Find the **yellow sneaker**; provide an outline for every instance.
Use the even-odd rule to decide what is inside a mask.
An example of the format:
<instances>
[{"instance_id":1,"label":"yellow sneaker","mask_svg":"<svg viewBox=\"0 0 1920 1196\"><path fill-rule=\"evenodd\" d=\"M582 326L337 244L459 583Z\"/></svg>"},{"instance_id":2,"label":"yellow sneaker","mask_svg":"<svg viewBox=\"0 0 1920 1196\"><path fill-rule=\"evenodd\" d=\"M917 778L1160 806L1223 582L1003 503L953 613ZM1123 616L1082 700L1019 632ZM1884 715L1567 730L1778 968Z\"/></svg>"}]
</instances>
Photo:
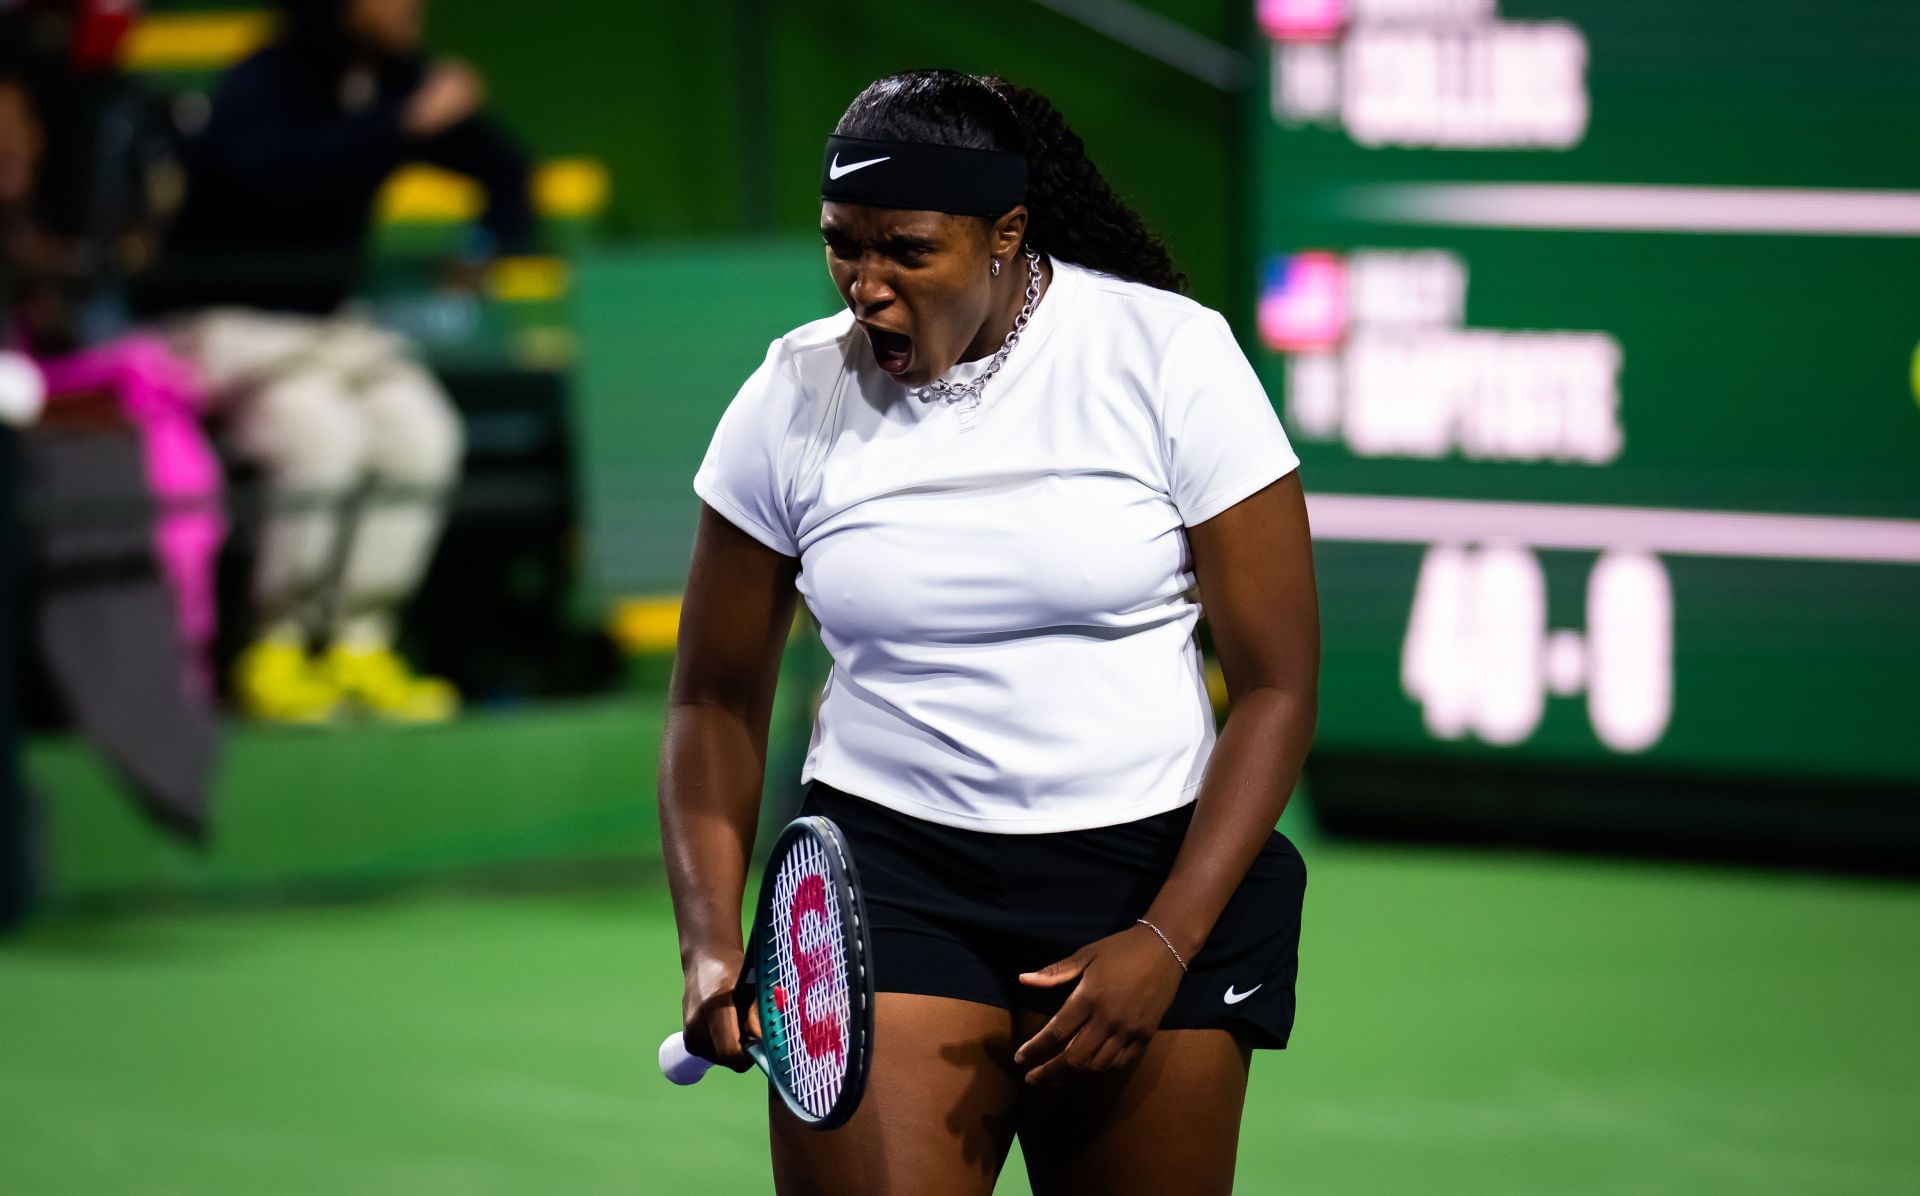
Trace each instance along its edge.
<instances>
[{"instance_id":1,"label":"yellow sneaker","mask_svg":"<svg viewBox=\"0 0 1920 1196\"><path fill-rule=\"evenodd\" d=\"M327 652L323 668L343 697L383 720L406 723L436 723L450 721L458 712L461 698L453 685L445 679L419 676L390 648L337 644Z\"/></svg>"},{"instance_id":2,"label":"yellow sneaker","mask_svg":"<svg viewBox=\"0 0 1920 1196\"><path fill-rule=\"evenodd\" d=\"M241 654L235 665L235 690L242 712L251 719L268 722L315 726L331 723L339 711L341 693L324 671L317 667L297 640L271 636L256 641Z\"/></svg>"}]
</instances>

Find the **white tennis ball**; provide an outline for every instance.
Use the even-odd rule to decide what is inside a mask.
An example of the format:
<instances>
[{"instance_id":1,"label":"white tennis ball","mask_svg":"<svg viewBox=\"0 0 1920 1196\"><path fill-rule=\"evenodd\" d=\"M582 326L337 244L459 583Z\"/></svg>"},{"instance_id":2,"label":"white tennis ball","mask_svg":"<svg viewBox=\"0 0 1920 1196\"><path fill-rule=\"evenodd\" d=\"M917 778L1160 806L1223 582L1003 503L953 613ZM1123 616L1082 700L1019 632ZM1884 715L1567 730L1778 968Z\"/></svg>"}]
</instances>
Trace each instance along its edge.
<instances>
[{"instance_id":1,"label":"white tennis ball","mask_svg":"<svg viewBox=\"0 0 1920 1196\"><path fill-rule=\"evenodd\" d=\"M0 350L0 422L21 428L35 421L44 408L45 394L44 380L37 366L26 356L12 351Z\"/></svg>"}]
</instances>

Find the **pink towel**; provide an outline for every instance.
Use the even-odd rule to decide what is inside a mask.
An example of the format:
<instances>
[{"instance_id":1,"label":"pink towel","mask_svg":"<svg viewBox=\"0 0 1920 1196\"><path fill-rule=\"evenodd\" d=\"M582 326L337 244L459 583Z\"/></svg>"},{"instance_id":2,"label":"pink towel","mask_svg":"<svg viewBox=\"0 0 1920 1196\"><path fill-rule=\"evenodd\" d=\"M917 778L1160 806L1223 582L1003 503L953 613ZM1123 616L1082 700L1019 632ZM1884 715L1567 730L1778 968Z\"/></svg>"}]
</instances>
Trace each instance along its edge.
<instances>
[{"instance_id":1,"label":"pink towel","mask_svg":"<svg viewBox=\"0 0 1920 1196\"><path fill-rule=\"evenodd\" d=\"M176 599L179 631L188 657L189 682L205 695L211 696L210 649L217 623L214 568L226 532L221 465L199 421L204 389L192 364L174 353L159 337L138 333L67 356L38 360L46 380L50 404L66 393L109 390L141 435L149 489L163 506L156 523L156 546L163 574Z\"/></svg>"}]
</instances>

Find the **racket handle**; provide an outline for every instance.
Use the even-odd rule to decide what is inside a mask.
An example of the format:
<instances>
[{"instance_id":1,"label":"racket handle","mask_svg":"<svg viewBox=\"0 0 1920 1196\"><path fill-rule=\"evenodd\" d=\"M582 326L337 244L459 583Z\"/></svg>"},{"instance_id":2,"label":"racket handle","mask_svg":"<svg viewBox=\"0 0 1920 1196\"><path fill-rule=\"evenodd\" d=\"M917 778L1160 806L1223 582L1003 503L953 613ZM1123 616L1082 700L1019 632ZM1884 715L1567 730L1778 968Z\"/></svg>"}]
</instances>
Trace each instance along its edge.
<instances>
[{"instance_id":1,"label":"racket handle","mask_svg":"<svg viewBox=\"0 0 1920 1196\"><path fill-rule=\"evenodd\" d=\"M711 1061L690 1053L686 1046L683 1033L675 1032L667 1037L660 1046L658 1056L661 1071L668 1080L677 1085L690 1085L698 1082L713 1065Z\"/></svg>"}]
</instances>

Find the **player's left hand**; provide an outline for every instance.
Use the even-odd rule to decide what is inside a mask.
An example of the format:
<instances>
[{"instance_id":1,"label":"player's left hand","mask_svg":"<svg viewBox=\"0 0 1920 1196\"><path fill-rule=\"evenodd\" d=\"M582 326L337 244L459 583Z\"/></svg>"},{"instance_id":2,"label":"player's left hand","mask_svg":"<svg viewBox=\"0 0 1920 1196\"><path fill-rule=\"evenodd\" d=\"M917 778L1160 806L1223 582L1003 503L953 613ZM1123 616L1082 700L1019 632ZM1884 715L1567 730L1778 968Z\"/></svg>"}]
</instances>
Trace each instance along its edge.
<instances>
[{"instance_id":1,"label":"player's left hand","mask_svg":"<svg viewBox=\"0 0 1920 1196\"><path fill-rule=\"evenodd\" d=\"M1036 1085L1065 1082L1086 1076L1125 1069L1140 1057L1174 997L1184 972L1157 936L1144 926L1138 925L1092 943L1062 961L1020 976L1021 983L1035 987L1053 987L1078 981L1076 988L1053 1018L1014 1054L1015 1063L1027 1069L1026 1082Z\"/></svg>"}]
</instances>

